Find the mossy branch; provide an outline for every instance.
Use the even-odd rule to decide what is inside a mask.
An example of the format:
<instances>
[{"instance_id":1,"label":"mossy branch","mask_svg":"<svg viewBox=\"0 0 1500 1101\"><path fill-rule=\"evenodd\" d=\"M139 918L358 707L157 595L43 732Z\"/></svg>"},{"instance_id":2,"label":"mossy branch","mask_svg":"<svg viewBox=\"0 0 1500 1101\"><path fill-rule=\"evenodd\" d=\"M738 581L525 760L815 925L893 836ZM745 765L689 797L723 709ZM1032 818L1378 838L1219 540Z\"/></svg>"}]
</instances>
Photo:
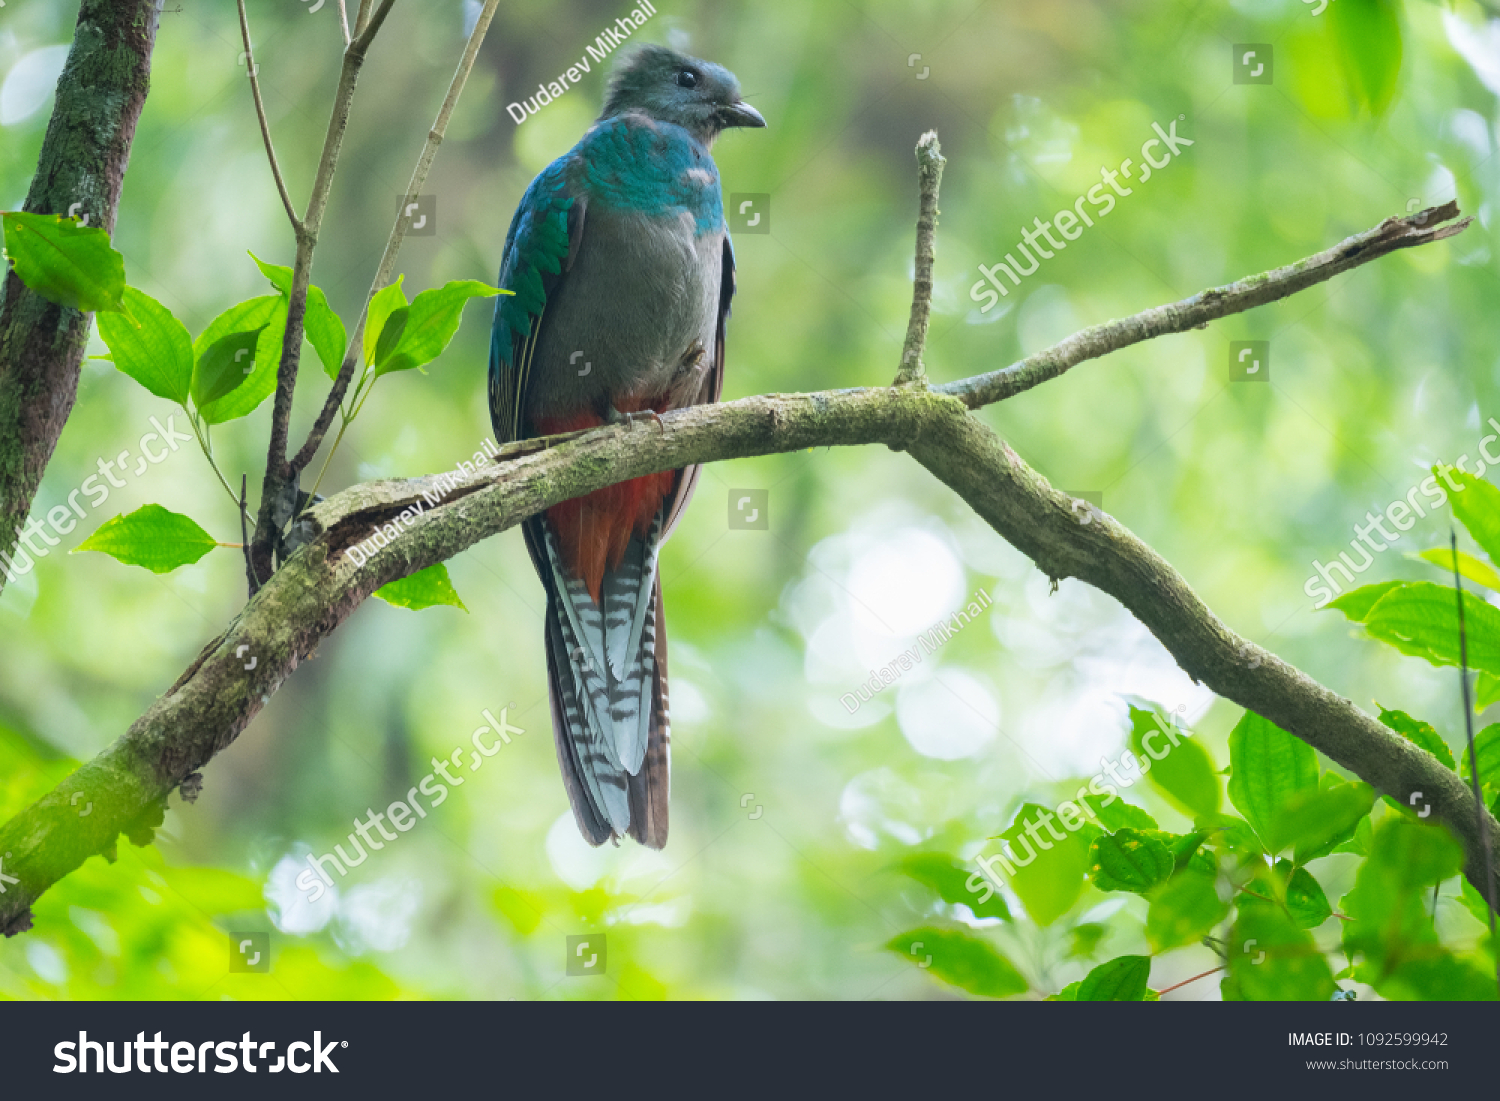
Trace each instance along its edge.
<instances>
[{"instance_id":1,"label":"mossy branch","mask_svg":"<svg viewBox=\"0 0 1500 1101\"><path fill-rule=\"evenodd\" d=\"M1417 790L1466 847L1468 879L1483 893L1488 883L1473 797L1456 774L1352 704L1226 626L1163 558L1117 521L1051 487L969 410L1020 391L1089 358L1185 326L1180 303L1085 331L1013 368L933 389L905 386L761 396L670 412L655 423L605 427L552 440L516 443L405 522L389 546L360 563L347 550L439 488L434 478L372 482L352 487L304 513L297 522L298 550L125 735L0 829L3 864L0 929L10 935L30 926L30 903L93 853L112 855L119 832L146 844L174 787L196 799L204 766L236 738L276 690L375 589L455 555L552 505L620 481L689 465L820 447L880 444L908 452L1053 579L1078 578L1115 597L1146 625L1186 672L1221 695L1274 721L1381 790L1403 799ZM1191 298L1194 324L1290 294L1393 249L1442 239L1469 224L1428 224L1457 216L1453 205L1391 221L1305 262ZM95 804L87 818L75 810L83 798Z\"/></svg>"}]
</instances>

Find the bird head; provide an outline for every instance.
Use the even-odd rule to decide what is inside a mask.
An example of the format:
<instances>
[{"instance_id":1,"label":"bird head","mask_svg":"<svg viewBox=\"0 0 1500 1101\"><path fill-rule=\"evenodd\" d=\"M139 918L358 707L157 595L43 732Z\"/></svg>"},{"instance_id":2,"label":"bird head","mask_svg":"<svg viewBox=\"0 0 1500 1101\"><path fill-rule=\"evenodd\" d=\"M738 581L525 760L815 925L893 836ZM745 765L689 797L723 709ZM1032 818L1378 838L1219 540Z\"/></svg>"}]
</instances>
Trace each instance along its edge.
<instances>
[{"instance_id":1,"label":"bird head","mask_svg":"<svg viewBox=\"0 0 1500 1101\"><path fill-rule=\"evenodd\" d=\"M742 100L737 78L722 66L685 55L664 46L644 45L626 52L612 74L601 120L632 110L640 111L651 118L681 126L708 147L722 130L733 127L764 127L767 123L758 111Z\"/></svg>"}]
</instances>

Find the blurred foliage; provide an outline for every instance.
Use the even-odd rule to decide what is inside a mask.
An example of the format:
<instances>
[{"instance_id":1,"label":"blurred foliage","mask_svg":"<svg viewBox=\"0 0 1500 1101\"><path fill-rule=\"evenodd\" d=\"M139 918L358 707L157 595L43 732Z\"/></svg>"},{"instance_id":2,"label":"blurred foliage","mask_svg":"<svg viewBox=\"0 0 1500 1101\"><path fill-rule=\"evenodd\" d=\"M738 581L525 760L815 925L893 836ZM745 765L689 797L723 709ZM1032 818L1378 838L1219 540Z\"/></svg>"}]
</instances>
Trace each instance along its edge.
<instances>
[{"instance_id":1,"label":"blurred foliage","mask_svg":"<svg viewBox=\"0 0 1500 1101\"><path fill-rule=\"evenodd\" d=\"M34 931L0 943L0 997L530 998L1047 996L1146 999L1221 965L1167 997L1493 997L1493 946L1444 835L1195 685L1115 602L1073 581L1051 584L904 456L865 448L715 464L661 560L673 649L674 823L666 851L585 846L568 811L551 744L538 589L519 536L489 540L448 564L468 611L367 604L284 685L242 737L207 768L200 800L171 806L157 845L90 860L40 901ZM725 396L887 383L895 374L910 296L916 136L936 127L947 155L928 371L944 381L1007 364L1076 330L1307 256L1387 217L1456 198L1477 223L1453 241L1397 254L1283 302L1113 355L980 415L1055 485L1086 493L1166 555L1228 624L1370 710L1407 737L1463 751L1463 708L1438 620L1417 662L1403 622L1357 616L1381 647L1357 642L1343 616L1317 613L1304 586L1366 520L1483 438L1500 405L1493 322L1500 30L1474 2L1238 0L1226 7L1179 0L858 0L842 5L728 2L664 10L640 33L729 65L770 127L726 135L715 150L727 194L769 194L768 233L737 233L738 277ZM199 371L215 460L230 484L262 465L270 404L235 405L260 385L280 295L265 284L294 251L249 101L232 6L185 0L165 13L114 238L132 286L200 337L188 356L175 336L173 394L219 339L258 330L252 376L225 396ZM123 732L242 604L243 570L227 550L163 576L72 550L110 518L157 502L190 516L218 542L238 541L236 510L194 447L130 464L75 530L0 595L0 812L13 814ZM436 232L406 239L398 270L414 290L494 277L511 212L533 174L575 142L598 110L601 69L518 127L504 109L571 65L628 4L503 4L430 177ZM362 77L313 277L334 316L355 319L463 39L462 2L398 3ZM450 469L486 439L487 308L471 302L448 349L419 372L392 373L345 436L322 487ZM309 189L338 72L337 11L283 0L249 0L249 13L278 151L294 197ZM0 210L22 206L77 8L60 0L27 0L0 8ZM109 362L93 360L33 508L43 518L171 408ZM1171 121L1192 142L984 314L968 289L1039 218L1052 218ZM391 805L503 708L524 731L416 823L312 901L295 880L373 811ZM1153 716L1188 736L1115 801L1085 788L1107 762L1142 761ZM890 685L859 689L982 588L993 606ZM1052 845L985 901L978 864L1002 834ZM1361 580L1453 592L1434 564L1385 553ZM567 977L565 936L603 931L610 941L604 977ZM300 439L326 392L324 347L306 352L292 435ZM271 932L270 974L231 972L231 933ZM1440 508L1403 531L1399 551L1446 549L1449 512ZM1234 53L1245 42L1273 48L1273 84L1236 84ZM1270 341L1264 382L1231 382L1230 343ZM731 527L734 494L768 490L770 531ZM1092 822L1055 843L1039 817L1069 800ZM1468 560L1494 560L1483 527L1460 511ZM1500 700L1500 674L1485 670L1477 702ZM254 297L256 316L221 316Z\"/></svg>"}]
</instances>

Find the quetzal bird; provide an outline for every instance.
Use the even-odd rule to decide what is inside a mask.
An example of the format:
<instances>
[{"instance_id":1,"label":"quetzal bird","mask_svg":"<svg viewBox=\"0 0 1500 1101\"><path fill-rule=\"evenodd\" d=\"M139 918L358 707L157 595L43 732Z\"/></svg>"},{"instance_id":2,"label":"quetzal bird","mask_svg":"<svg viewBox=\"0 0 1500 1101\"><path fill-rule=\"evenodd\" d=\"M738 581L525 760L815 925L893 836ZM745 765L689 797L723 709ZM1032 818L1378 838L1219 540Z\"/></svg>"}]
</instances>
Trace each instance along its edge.
<instances>
[{"instance_id":1,"label":"quetzal bird","mask_svg":"<svg viewBox=\"0 0 1500 1101\"><path fill-rule=\"evenodd\" d=\"M578 143L539 174L527 189L508 229L498 286L515 293L498 298L492 336L488 397L496 438L505 442L627 421L718 399L722 390L726 321L734 288L734 264L712 144L726 127L764 127L764 117L741 99L737 79L725 68L658 46L643 46L624 55L610 78L604 111ZM525 542L547 595L545 639L555 746L569 799L582 835L594 846L627 835L654 849L664 846L668 833L669 731L666 630L657 567L657 553L691 498L698 471L692 467L623 482L555 506L524 523Z\"/></svg>"}]
</instances>

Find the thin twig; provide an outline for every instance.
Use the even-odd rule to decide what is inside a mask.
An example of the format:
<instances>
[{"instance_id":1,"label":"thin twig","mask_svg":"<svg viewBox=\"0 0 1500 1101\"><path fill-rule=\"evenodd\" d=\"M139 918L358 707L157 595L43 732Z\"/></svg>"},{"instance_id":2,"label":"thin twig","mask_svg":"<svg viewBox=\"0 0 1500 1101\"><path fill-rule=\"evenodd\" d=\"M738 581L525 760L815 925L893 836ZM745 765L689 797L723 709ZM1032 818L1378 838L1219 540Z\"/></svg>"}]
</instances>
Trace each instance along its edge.
<instances>
[{"instance_id":1,"label":"thin twig","mask_svg":"<svg viewBox=\"0 0 1500 1101\"><path fill-rule=\"evenodd\" d=\"M244 0L238 0L238 13L245 53L244 57L251 87L253 100L273 176L285 209L295 232L300 233L303 225L297 215L284 180L274 148L266 112L258 81L257 67L254 58Z\"/></svg>"},{"instance_id":2,"label":"thin twig","mask_svg":"<svg viewBox=\"0 0 1500 1101\"><path fill-rule=\"evenodd\" d=\"M918 140L916 152L919 169L919 215L916 229L915 264L911 313L896 384L925 383L925 369L922 359L929 326L933 285L933 271L939 190L945 163L936 131L928 131Z\"/></svg>"},{"instance_id":3,"label":"thin twig","mask_svg":"<svg viewBox=\"0 0 1500 1101\"><path fill-rule=\"evenodd\" d=\"M339 12L341 29L346 48L351 45L352 41L347 13L346 0L338 0L338 8Z\"/></svg>"},{"instance_id":4,"label":"thin twig","mask_svg":"<svg viewBox=\"0 0 1500 1101\"><path fill-rule=\"evenodd\" d=\"M972 409L1008 398L1058 376L1077 364L1152 338L1206 326L1208 322L1281 299L1398 249L1428 244L1464 232L1473 218L1442 225L1459 214L1456 201L1412 214L1392 218L1329 249L1288 266L1200 292L1190 298L1080 331L1054 346L999 370L933 388L959 398Z\"/></svg>"},{"instance_id":5,"label":"thin twig","mask_svg":"<svg viewBox=\"0 0 1500 1101\"><path fill-rule=\"evenodd\" d=\"M370 300L390 282L408 223L404 208L399 210L371 288L354 329L344 360L323 408L317 417L306 441L290 462L294 476L307 468L320 448L357 368ZM475 62L478 53L498 6L499 0L486 0L452 79L447 93L417 161L406 192L406 202L412 201L423 186L439 145L443 141L447 126Z\"/></svg>"},{"instance_id":6,"label":"thin twig","mask_svg":"<svg viewBox=\"0 0 1500 1101\"><path fill-rule=\"evenodd\" d=\"M1493 947L1495 935L1495 889L1491 842L1485 804L1483 800L1474 732L1473 711L1467 665L1467 646L1462 587L1455 531L1450 526L1450 538L1458 616L1461 666L1461 690L1465 719L1472 789L1475 802L1480 841L1484 852L1488 878L1487 907L1489 930ZM1500 982L1500 950L1496 950L1497 982ZM1436 890L1435 886L1434 918L1436 917Z\"/></svg>"},{"instance_id":7,"label":"thin twig","mask_svg":"<svg viewBox=\"0 0 1500 1101\"><path fill-rule=\"evenodd\" d=\"M305 216L297 228L297 247L272 412L272 419L261 501L251 553L255 579L272 574L282 526L295 508L296 473L287 462L288 433L305 324L306 303L314 254L348 124L358 77L370 45L392 7L395 0L383 0L345 53L339 82L323 150Z\"/></svg>"},{"instance_id":8,"label":"thin twig","mask_svg":"<svg viewBox=\"0 0 1500 1101\"><path fill-rule=\"evenodd\" d=\"M1158 998L1164 995L1198 980L1207 977L1220 971L1225 970L1225 966L1221 965L1210 970L1191 977L1171 986L1158 991Z\"/></svg>"},{"instance_id":9,"label":"thin twig","mask_svg":"<svg viewBox=\"0 0 1500 1101\"><path fill-rule=\"evenodd\" d=\"M361 0L353 33L355 38L360 37L368 23L373 5L373 0Z\"/></svg>"},{"instance_id":10,"label":"thin twig","mask_svg":"<svg viewBox=\"0 0 1500 1101\"><path fill-rule=\"evenodd\" d=\"M209 441L205 434L207 428L200 429L197 416L192 416L190 423L202 451L216 476L230 498L232 502L237 500L235 494L219 468L212 454Z\"/></svg>"},{"instance_id":11,"label":"thin twig","mask_svg":"<svg viewBox=\"0 0 1500 1101\"><path fill-rule=\"evenodd\" d=\"M350 49L367 50L392 7L395 0L381 0L380 7L371 14L372 0L362 0L361 14L364 18L361 26L354 34Z\"/></svg>"},{"instance_id":12,"label":"thin twig","mask_svg":"<svg viewBox=\"0 0 1500 1101\"><path fill-rule=\"evenodd\" d=\"M256 590L255 575L250 556L250 541L247 524L247 475L242 472L242 482L239 505L240 509L240 522L244 552L243 556L246 570L248 596L252 598Z\"/></svg>"}]
</instances>

